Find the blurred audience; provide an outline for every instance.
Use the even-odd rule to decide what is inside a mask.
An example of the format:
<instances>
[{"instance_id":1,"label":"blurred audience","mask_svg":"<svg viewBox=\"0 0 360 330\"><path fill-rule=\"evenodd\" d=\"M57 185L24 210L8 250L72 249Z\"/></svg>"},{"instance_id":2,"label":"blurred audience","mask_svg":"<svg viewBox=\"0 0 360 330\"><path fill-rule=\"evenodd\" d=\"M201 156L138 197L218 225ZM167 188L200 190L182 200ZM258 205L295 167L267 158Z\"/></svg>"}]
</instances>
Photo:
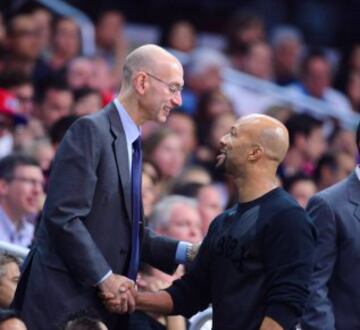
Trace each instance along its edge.
<instances>
[{"instance_id":1,"label":"blurred audience","mask_svg":"<svg viewBox=\"0 0 360 330\"><path fill-rule=\"evenodd\" d=\"M283 186L285 190L291 194L299 204L301 207L305 208L310 198L317 192L317 188L314 181L311 177L306 175L300 172L292 176L286 178Z\"/></svg>"},{"instance_id":2,"label":"blurred audience","mask_svg":"<svg viewBox=\"0 0 360 330\"><path fill-rule=\"evenodd\" d=\"M342 180L350 174L354 168L356 164L355 159L348 154L344 152L338 151L340 152L328 152L322 155L318 162L314 172L314 179L316 183L318 190L322 190Z\"/></svg>"},{"instance_id":3,"label":"blurred audience","mask_svg":"<svg viewBox=\"0 0 360 330\"><path fill-rule=\"evenodd\" d=\"M334 68L328 56L324 50L311 50L304 58L301 65L301 81L290 86L289 91L294 98L298 97L300 95L308 95L326 102L335 108L337 112L342 113L345 115L353 112L349 99L339 91L333 88ZM329 113L329 117L334 114Z\"/></svg>"},{"instance_id":4,"label":"blurred audience","mask_svg":"<svg viewBox=\"0 0 360 330\"><path fill-rule=\"evenodd\" d=\"M4 309L9 308L14 297L17 285L20 275L20 261L15 257L11 255L4 253L0 253L0 308Z\"/></svg>"},{"instance_id":5,"label":"blurred audience","mask_svg":"<svg viewBox=\"0 0 360 330\"><path fill-rule=\"evenodd\" d=\"M308 175L312 175L317 161L326 150L327 145L322 128L322 122L307 114L296 114L289 118L285 123L289 133L290 147L280 168L280 173L281 177L286 177L297 173L302 172Z\"/></svg>"},{"instance_id":6,"label":"blurred audience","mask_svg":"<svg viewBox=\"0 0 360 330\"><path fill-rule=\"evenodd\" d=\"M42 207L41 203L43 195L44 178L40 167L37 161L29 156L17 154L13 154L0 159L0 240L3 241L27 247L32 243L34 230L34 224L30 221L38 214Z\"/></svg>"}]
</instances>

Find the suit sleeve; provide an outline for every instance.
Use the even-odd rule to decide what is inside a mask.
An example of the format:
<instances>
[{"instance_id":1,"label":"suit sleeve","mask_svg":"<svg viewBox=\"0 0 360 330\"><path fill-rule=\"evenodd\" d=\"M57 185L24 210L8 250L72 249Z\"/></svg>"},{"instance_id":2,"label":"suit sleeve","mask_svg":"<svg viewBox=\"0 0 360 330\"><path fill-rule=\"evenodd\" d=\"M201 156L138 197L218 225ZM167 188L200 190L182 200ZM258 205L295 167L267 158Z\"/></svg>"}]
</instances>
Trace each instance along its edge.
<instances>
[{"instance_id":1,"label":"suit sleeve","mask_svg":"<svg viewBox=\"0 0 360 330\"><path fill-rule=\"evenodd\" d=\"M101 151L100 144L101 138L94 123L89 118L81 118L67 132L59 148L55 158L51 174L49 191L44 209L44 218L45 224L56 250L71 273L73 277L86 286L93 286L110 271L110 267L99 250L87 229L84 221L91 211L97 180L97 167L100 159Z\"/></svg>"},{"instance_id":2,"label":"suit sleeve","mask_svg":"<svg viewBox=\"0 0 360 330\"><path fill-rule=\"evenodd\" d=\"M175 257L178 241L165 237L157 235L152 231L145 226L142 244L141 260L164 272L171 274L176 270L177 265L175 262Z\"/></svg>"},{"instance_id":3,"label":"suit sleeve","mask_svg":"<svg viewBox=\"0 0 360 330\"><path fill-rule=\"evenodd\" d=\"M311 293L302 321L303 329L310 330L321 330L319 329L335 330L335 324L332 305L328 295L328 283L333 272L334 265L336 260L336 238L337 234L335 216L327 202L319 196L314 196L309 202L307 209L310 216L313 220L318 230L318 242L315 255L315 266L311 281Z\"/></svg>"}]
</instances>

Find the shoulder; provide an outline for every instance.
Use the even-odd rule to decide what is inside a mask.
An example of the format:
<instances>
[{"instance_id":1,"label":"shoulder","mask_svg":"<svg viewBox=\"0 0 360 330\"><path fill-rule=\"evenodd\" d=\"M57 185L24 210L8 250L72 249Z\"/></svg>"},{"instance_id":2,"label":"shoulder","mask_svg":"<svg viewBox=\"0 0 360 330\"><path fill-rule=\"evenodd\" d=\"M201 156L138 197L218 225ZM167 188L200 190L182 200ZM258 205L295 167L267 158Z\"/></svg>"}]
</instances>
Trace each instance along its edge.
<instances>
[{"instance_id":1,"label":"shoulder","mask_svg":"<svg viewBox=\"0 0 360 330\"><path fill-rule=\"evenodd\" d=\"M329 203L337 202L342 199L345 198L347 186L350 179L350 177L347 177L341 181L319 192L312 197L312 200L328 202Z\"/></svg>"},{"instance_id":2,"label":"shoulder","mask_svg":"<svg viewBox=\"0 0 360 330\"><path fill-rule=\"evenodd\" d=\"M291 228L300 227L312 227L312 222L307 214L303 208L295 201L293 197L284 190L280 188L274 196L272 200L270 200L273 211L265 211L269 213L271 225L277 225L281 226L285 228L287 227Z\"/></svg>"}]
</instances>

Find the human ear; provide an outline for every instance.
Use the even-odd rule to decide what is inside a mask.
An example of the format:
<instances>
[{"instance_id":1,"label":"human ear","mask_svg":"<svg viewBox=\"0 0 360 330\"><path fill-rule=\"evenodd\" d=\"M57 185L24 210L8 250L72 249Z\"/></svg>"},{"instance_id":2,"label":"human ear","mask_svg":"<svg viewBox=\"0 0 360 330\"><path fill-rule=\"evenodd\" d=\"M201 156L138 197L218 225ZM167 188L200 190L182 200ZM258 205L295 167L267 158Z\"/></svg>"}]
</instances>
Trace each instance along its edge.
<instances>
[{"instance_id":1,"label":"human ear","mask_svg":"<svg viewBox=\"0 0 360 330\"><path fill-rule=\"evenodd\" d=\"M135 76L133 81L134 87L137 92L142 95L144 94L149 85L149 84L146 78L147 77L145 73L143 72L138 72Z\"/></svg>"},{"instance_id":2,"label":"human ear","mask_svg":"<svg viewBox=\"0 0 360 330\"><path fill-rule=\"evenodd\" d=\"M260 145L255 145L251 147L248 157L248 160L252 161L256 161L256 160L260 159L264 151L263 147Z\"/></svg>"}]
</instances>

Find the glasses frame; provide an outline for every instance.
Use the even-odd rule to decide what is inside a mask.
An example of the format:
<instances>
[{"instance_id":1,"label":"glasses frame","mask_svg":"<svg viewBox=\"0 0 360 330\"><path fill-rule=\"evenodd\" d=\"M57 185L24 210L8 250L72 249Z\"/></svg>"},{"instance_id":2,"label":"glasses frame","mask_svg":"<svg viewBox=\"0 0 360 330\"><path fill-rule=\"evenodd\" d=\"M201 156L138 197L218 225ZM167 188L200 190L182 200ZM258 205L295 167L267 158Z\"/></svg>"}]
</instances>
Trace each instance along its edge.
<instances>
[{"instance_id":1,"label":"glasses frame","mask_svg":"<svg viewBox=\"0 0 360 330\"><path fill-rule=\"evenodd\" d=\"M168 83L165 81L159 78L148 72L145 72L145 74L167 86L169 91L171 95L175 95L174 96L178 94L180 95L184 87L176 83Z\"/></svg>"}]
</instances>

